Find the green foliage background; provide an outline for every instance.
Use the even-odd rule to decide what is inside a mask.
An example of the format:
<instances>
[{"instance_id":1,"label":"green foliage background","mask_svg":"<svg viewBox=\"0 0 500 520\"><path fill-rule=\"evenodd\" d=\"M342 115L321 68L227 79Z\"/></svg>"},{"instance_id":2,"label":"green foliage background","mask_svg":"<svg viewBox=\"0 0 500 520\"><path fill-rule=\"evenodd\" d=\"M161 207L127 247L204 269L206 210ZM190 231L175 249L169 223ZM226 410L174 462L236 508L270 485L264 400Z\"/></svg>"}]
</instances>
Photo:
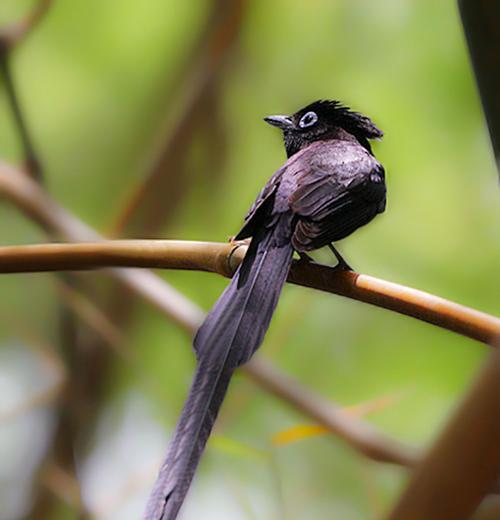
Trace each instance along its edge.
<instances>
[{"instance_id":1,"label":"green foliage background","mask_svg":"<svg viewBox=\"0 0 500 520\"><path fill-rule=\"evenodd\" d=\"M261 122L266 114L291 112L316 98L335 98L372 117L387 135L374 151L386 168L388 179L388 212L341 244L341 250L357 270L434 293L493 314L499 314L500 217L497 177L455 2L450 0L350 1L253 0L248 5L241 36L218 85L225 147L223 167L207 175L205 134L194 135L186 171L189 188L160 237L222 241L236 232L256 193L285 158L278 132ZM39 28L16 52L12 65L30 126L47 173L50 194L88 223L105 232L152 161L162 127L172 127L186 99L167 95L211 5L207 0L170 1L96 0L58 0ZM396 401L365 419L397 438L422 448L432 441L485 356L485 346L401 316L333 296L287 286L261 354L325 397L347 406L389 394ZM271 447L273 434L308 421L239 375L235 377L214 438L210 444L184 514L189 518L220 518L353 519L376 518L391 505L406 481L407 471L366 460L331 436L313 437L282 447ZM108 383L108 401L94 411L106 418L94 446L114 446L132 412L132 430L145 431L144 437L126 437L126 450L138 459L159 430L158 450L131 468L125 457L112 461L119 477L149 468L160 455L185 397L194 364L189 337L141 301L132 322L127 324L127 343L139 354L132 365L117 358ZM17 360L23 347L15 348L20 329L48 344L57 344L57 295L50 275L0 277L0 337L5 345L0 376L6 387L0 405L4 410L28 397L31 386L24 384L32 368ZM162 277L207 310L228 281L205 273L163 272ZM0 243L19 244L46 241L46 237L4 200L0 207ZM4 94L0 96L0 158L19 163L20 150ZM10 420L0 438L0 450L8 461L13 445L22 439L24 450L37 441L27 431L26 417ZM151 480L122 497L118 505L98 518L137 518ZM19 17L33 3L26 0L1 0L0 23ZM30 427L49 432L49 407L36 411ZM113 478L102 486L100 497L119 492ZM106 466L107 451L101 448L95 467ZM8 497L2 496L5 511L15 510ZM99 502L89 483L88 503ZM0 482L12 482L12 474L0 473ZM318 253L318 257L329 262L329 254Z\"/></svg>"}]
</instances>

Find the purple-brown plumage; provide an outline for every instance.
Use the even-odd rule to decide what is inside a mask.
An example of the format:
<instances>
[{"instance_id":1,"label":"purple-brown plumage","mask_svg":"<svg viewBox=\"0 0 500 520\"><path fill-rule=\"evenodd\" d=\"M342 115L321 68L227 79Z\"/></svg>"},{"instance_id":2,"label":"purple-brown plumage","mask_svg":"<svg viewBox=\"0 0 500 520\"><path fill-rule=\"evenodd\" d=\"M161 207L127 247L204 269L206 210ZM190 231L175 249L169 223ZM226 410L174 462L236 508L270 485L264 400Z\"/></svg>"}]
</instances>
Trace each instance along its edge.
<instances>
[{"instance_id":1,"label":"purple-brown plumage","mask_svg":"<svg viewBox=\"0 0 500 520\"><path fill-rule=\"evenodd\" d=\"M234 370L250 359L262 342L286 279L294 250L302 253L328 245L347 236L370 221L385 208L385 185L384 170L374 157L368 140L382 137L382 133L370 119L343 106L338 101L316 101L291 116L270 116L265 120L283 130L288 160L271 178L257 198L236 238L252 238L247 254L230 283L207 316L194 338L194 347L197 358L197 368L188 398L185 404L165 460L150 498L145 518L149 520L174 520L183 502L211 431Z\"/></svg>"}]
</instances>

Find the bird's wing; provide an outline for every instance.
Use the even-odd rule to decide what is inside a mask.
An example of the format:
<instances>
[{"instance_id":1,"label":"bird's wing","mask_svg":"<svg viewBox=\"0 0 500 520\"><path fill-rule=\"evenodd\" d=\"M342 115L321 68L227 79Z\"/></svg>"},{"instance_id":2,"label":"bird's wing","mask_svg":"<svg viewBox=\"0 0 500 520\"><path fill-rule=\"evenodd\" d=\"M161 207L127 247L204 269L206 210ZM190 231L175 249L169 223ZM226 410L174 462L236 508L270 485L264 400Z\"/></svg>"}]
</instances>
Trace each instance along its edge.
<instances>
[{"instance_id":1,"label":"bird's wing","mask_svg":"<svg viewBox=\"0 0 500 520\"><path fill-rule=\"evenodd\" d=\"M259 194L245 217L243 226L237 235L235 236L235 240L241 240L253 236L257 228L262 225L268 226L271 223L267 221L269 216L265 209L273 200L276 190L279 185L282 176L286 169L284 166L274 173L270 180L266 184ZM263 219L264 214L266 214L266 219Z\"/></svg>"},{"instance_id":2,"label":"bird's wing","mask_svg":"<svg viewBox=\"0 0 500 520\"><path fill-rule=\"evenodd\" d=\"M335 161L335 154L331 154L328 161L321 163L311 162L308 171L301 173L296 180L296 186L289 198L290 207L299 218L293 240L294 247L299 251L317 249L331 242L342 239L359 227L367 223L378 213L384 210L385 202L385 192L384 171L381 165L370 155L361 152L352 156L349 160Z\"/></svg>"}]
</instances>

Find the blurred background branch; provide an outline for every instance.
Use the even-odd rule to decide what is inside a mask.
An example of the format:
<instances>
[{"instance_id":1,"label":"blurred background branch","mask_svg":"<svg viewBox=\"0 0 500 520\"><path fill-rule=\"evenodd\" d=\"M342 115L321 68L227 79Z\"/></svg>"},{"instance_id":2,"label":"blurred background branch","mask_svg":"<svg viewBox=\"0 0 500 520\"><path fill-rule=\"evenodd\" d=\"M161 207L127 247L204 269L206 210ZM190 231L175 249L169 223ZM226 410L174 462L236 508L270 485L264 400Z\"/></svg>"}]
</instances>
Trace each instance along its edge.
<instances>
[{"instance_id":1,"label":"blurred background branch","mask_svg":"<svg viewBox=\"0 0 500 520\"><path fill-rule=\"evenodd\" d=\"M169 96L172 111L175 115L169 126L156 158L151 166L124 204L112 228L112 235L149 236L158 232L171 214L175 212L189 183L189 177L186 168L187 150L193 139L197 127L205 128L208 136L215 136L220 133L216 111L219 102L221 77L228 57L237 42L244 18L247 0L213 0L205 24L194 43L183 66L175 80ZM222 171L221 162L225 151L220 140L208 148L214 150L219 160L213 165ZM211 164L206 163L204 167L205 171Z\"/></svg>"},{"instance_id":2,"label":"blurred background branch","mask_svg":"<svg viewBox=\"0 0 500 520\"><path fill-rule=\"evenodd\" d=\"M22 19L12 24L0 28L0 74L3 81L8 100L23 149L23 155L27 172L40 181L42 177L42 169L39 158L36 152L19 100L10 64L11 56L16 47L33 31L43 18L48 11L52 3L52 0L38 0L34 8Z\"/></svg>"},{"instance_id":3,"label":"blurred background branch","mask_svg":"<svg viewBox=\"0 0 500 520\"><path fill-rule=\"evenodd\" d=\"M500 470L500 397L499 389L500 373L500 352L497 347L490 355L471 388L428 453L416 469L407 488L389 518L393 520L442 520L446 519L463 520L469 519L484 497L497 487Z\"/></svg>"},{"instance_id":4,"label":"blurred background branch","mask_svg":"<svg viewBox=\"0 0 500 520\"><path fill-rule=\"evenodd\" d=\"M0 28L0 52L9 52L22 42L33 30L42 19L48 11L52 4L52 0L36 0L34 8L28 11L26 15L19 20L15 22Z\"/></svg>"}]
</instances>

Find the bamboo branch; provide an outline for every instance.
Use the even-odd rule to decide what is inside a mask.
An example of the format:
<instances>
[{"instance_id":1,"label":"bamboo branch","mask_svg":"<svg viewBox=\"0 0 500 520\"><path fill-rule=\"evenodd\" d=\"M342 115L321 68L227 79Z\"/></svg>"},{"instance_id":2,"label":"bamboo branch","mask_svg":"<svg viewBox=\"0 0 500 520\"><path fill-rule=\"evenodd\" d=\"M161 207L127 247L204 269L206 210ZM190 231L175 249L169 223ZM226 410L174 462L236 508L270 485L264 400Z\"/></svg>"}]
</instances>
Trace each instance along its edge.
<instances>
[{"instance_id":1,"label":"bamboo branch","mask_svg":"<svg viewBox=\"0 0 500 520\"><path fill-rule=\"evenodd\" d=\"M213 272L230 277L246 252L246 244L153 240L118 240L114 241L71 244L48 244L21 246L0 247L0 273L81 270L108 267L140 267L197 270ZM458 333L485 343L490 343L500 336L500 319L431 294L366 275L338 270L312 262L294 261L288 280L292 283L340 295L394 311Z\"/></svg>"},{"instance_id":2,"label":"bamboo branch","mask_svg":"<svg viewBox=\"0 0 500 520\"><path fill-rule=\"evenodd\" d=\"M103 239L98 233L79 220L59 205L31 179L15 168L0 162L0 195L4 195L41 226L58 234L66 240L79 241L95 241ZM192 335L203 318L202 310L168 285L164 280L150 272L137 269L115 269L110 270L110 274L131 291L147 300L168 318L173 320ZM357 419L348 417L330 401L331 408L329 418L320 415L307 408L307 403L302 403L301 409L306 415L315 419L329 431L337 436L342 429L345 433L344 440L352 447L358 450L367 443L368 433L361 431L359 425L363 423ZM261 366L255 366L255 359L243 367L243 371L251 371L252 377L268 390L291 404L295 404L295 387L298 383L284 375L279 388L271 378L278 372L276 368L271 372L262 368L263 360L259 362ZM385 444L378 449L377 460L404 465L415 458L413 450L403 447L397 442L379 433L378 436L385 439ZM345 423L354 419L359 427L346 428ZM309 391L310 399L317 399L324 402L324 399ZM367 446L363 453L368 454L373 452L373 447Z\"/></svg>"},{"instance_id":3,"label":"bamboo branch","mask_svg":"<svg viewBox=\"0 0 500 520\"><path fill-rule=\"evenodd\" d=\"M59 236L65 240L72 241L96 241L105 240L102 236L58 204L36 183L17 169L0 162L0 194L5 196L19 207L22 211L46 230ZM199 325L204 315L199 308L156 275L151 272L135 269L124 270L119 268L110 270L111 276L124 284L128 289L138 294L159 309L189 332Z\"/></svg>"},{"instance_id":4,"label":"bamboo branch","mask_svg":"<svg viewBox=\"0 0 500 520\"><path fill-rule=\"evenodd\" d=\"M465 520L469 518L484 496L494 488L500 469L500 351L495 349L463 402L421 464L416 470L410 483L389 518L393 520Z\"/></svg>"}]
</instances>

